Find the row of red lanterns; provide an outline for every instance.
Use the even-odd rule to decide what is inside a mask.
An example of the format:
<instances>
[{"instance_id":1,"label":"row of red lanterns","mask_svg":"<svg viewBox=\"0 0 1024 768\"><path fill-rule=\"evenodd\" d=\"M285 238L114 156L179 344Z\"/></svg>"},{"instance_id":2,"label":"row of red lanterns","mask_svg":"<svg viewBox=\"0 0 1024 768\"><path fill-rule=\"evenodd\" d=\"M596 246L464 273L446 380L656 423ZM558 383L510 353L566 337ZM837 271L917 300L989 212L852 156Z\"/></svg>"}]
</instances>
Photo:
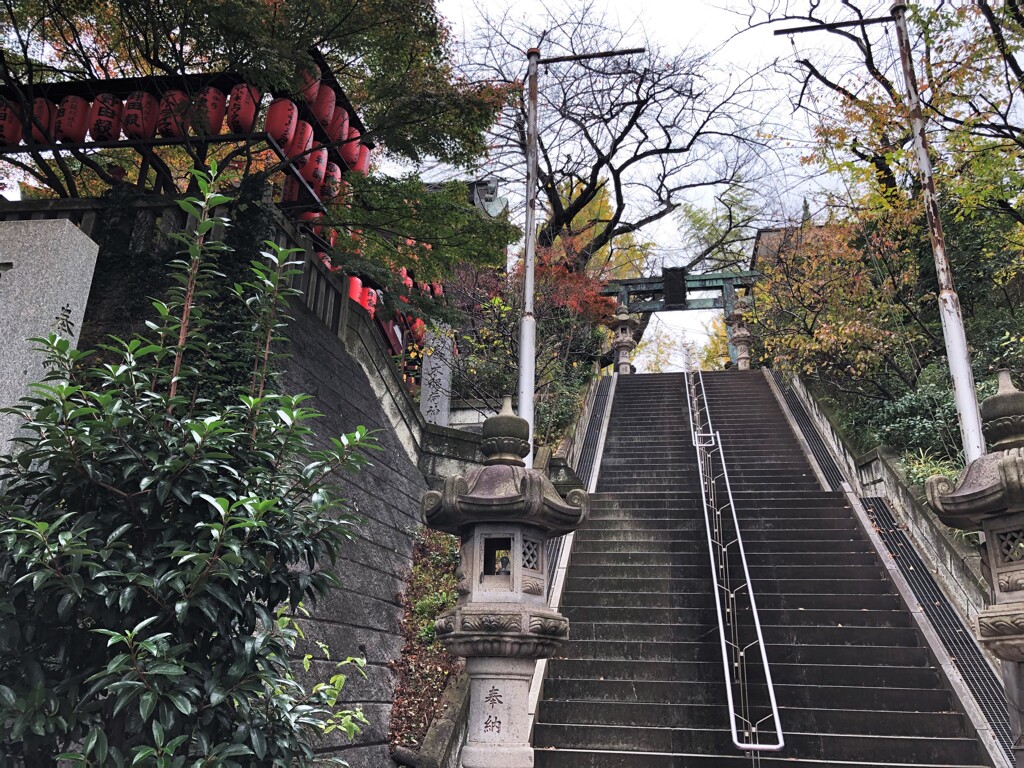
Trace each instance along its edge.
<instances>
[{"instance_id":1,"label":"row of red lanterns","mask_svg":"<svg viewBox=\"0 0 1024 768\"><path fill-rule=\"evenodd\" d=\"M382 296L382 291L363 285L361 279L356 276L349 276L348 281L348 295L350 300L364 308L372 320L375 315L376 307ZM420 318L414 318L398 313L397 319L406 323L414 340L419 344L423 343L426 331L426 325L424 320Z\"/></svg>"},{"instance_id":2,"label":"row of red lanterns","mask_svg":"<svg viewBox=\"0 0 1024 768\"><path fill-rule=\"evenodd\" d=\"M254 130L262 94L254 86L239 83L230 91L230 99L220 90L211 86L202 88L192 104L184 91L170 90L159 100L147 91L132 92L123 104L117 96L107 93L98 94L91 105L85 98L75 95L65 96L58 105L42 97L34 99L32 120L28 123L34 143L47 144L54 140L69 143L82 143L88 134L94 141L116 141L122 131L127 139L149 139L157 135L167 138L181 138L191 130L198 135L219 135L226 119L231 133L248 134ZM289 98L277 98L270 104L265 121L265 131L271 135L289 158L294 159L304 178L322 183L327 173L327 150L313 141L314 129L307 121L299 120L299 108ZM331 85L317 82L316 94L310 106L332 144L339 144L339 152L347 167L365 175L369 167L369 147L360 142L361 132L350 121L348 110L337 104L337 95ZM16 146L23 140L26 127L18 105L9 99L0 98L0 146ZM340 182L340 167L334 175ZM302 90L305 97L309 92L308 86Z\"/></svg>"},{"instance_id":3,"label":"row of red lanterns","mask_svg":"<svg viewBox=\"0 0 1024 768\"><path fill-rule=\"evenodd\" d=\"M67 95L57 104L42 97L34 99L32 118L29 124L33 143L44 144L59 141L67 143L84 143L87 134L95 141L115 141L123 134L127 139L150 139L157 135L167 138L181 138L190 130L199 135L218 135L226 119L229 129L234 133L251 133L255 127L261 96L261 92L252 85L238 84L230 91L230 103L223 92L211 86L203 87L192 103L184 91L170 90L160 99L145 91L131 92L123 103L118 96L108 93L98 94L91 105L83 96ZM25 137L24 124L17 103L0 97L0 146L16 146Z\"/></svg>"}]
</instances>

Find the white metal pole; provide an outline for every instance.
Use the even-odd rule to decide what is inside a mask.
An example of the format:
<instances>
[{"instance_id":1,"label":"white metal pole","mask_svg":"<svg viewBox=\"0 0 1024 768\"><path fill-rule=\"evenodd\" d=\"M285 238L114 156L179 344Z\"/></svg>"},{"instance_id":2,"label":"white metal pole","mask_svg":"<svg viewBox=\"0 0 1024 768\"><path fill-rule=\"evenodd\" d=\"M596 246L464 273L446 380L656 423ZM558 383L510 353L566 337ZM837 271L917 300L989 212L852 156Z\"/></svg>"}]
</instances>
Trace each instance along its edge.
<instances>
[{"instance_id":1,"label":"white metal pole","mask_svg":"<svg viewBox=\"0 0 1024 768\"><path fill-rule=\"evenodd\" d=\"M524 271L524 304L520 327L520 363L518 396L519 416L527 421L529 429L530 452L525 458L527 468L532 468L533 462L534 409L536 348L536 322L534 314L534 274L536 239L536 226L535 222L538 167L537 125L538 75L539 48L531 48L528 52L528 103L526 151L527 159L527 190L526 201Z\"/></svg>"},{"instance_id":2,"label":"white metal pole","mask_svg":"<svg viewBox=\"0 0 1024 768\"><path fill-rule=\"evenodd\" d=\"M897 36L918 165L921 179L939 290L939 307L948 362L951 374L966 463L970 463L986 453L974 381L958 297L954 289L951 269L945 250L945 243L917 83L912 62L906 18L906 0L894 0L890 10L896 24Z\"/></svg>"}]
</instances>

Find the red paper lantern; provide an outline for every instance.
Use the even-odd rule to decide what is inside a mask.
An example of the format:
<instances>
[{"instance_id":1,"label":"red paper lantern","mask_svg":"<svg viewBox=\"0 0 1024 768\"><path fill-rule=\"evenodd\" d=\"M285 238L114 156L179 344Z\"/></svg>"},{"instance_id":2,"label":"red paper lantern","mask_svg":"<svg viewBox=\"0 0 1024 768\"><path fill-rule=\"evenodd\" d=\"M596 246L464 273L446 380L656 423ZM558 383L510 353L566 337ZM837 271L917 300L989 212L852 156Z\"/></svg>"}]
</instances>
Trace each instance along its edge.
<instances>
[{"instance_id":1,"label":"red paper lantern","mask_svg":"<svg viewBox=\"0 0 1024 768\"><path fill-rule=\"evenodd\" d=\"M361 135L359 129L354 126L350 126L348 133L348 140L343 143L339 146L339 152L349 169L353 169L358 158L360 144L359 139Z\"/></svg>"},{"instance_id":2,"label":"red paper lantern","mask_svg":"<svg viewBox=\"0 0 1024 768\"><path fill-rule=\"evenodd\" d=\"M53 139L58 108L53 102L41 97L36 97L33 103L33 119L31 133L33 141L40 144L49 144Z\"/></svg>"},{"instance_id":3,"label":"red paper lantern","mask_svg":"<svg viewBox=\"0 0 1024 768\"><path fill-rule=\"evenodd\" d=\"M424 339L426 328L426 324L421 318L417 318L412 324L410 330L413 337L417 343L422 343Z\"/></svg>"},{"instance_id":4,"label":"red paper lantern","mask_svg":"<svg viewBox=\"0 0 1024 768\"><path fill-rule=\"evenodd\" d=\"M328 136L332 144L336 144L341 141L347 138L349 127L349 113L343 106L337 105L327 131Z\"/></svg>"},{"instance_id":5,"label":"red paper lantern","mask_svg":"<svg viewBox=\"0 0 1024 768\"><path fill-rule=\"evenodd\" d=\"M364 144L360 144L359 146L357 159L353 170L365 176L368 175L369 164L370 148Z\"/></svg>"},{"instance_id":6,"label":"red paper lantern","mask_svg":"<svg viewBox=\"0 0 1024 768\"><path fill-rule=\"evenodd\" d=\"M149 139L154 137L159 114L159 102L152 94L142 91L137 91L129 94L125 102L121 120L123 133L127 137L133 139Z\"/></svg>"},{"instance_id":7,"label":"red paper lantern","mask_svg":"<svg viewBox=\"0 0 1024 768\"><path fill-rule=\"evenodd\" d=\"M323 183L322 183L320 195L323 200L331 200L335 198L339 195L341 188L341 168L335 163L328 161L325 166Z\"/></svg>"},{"instance_id":8,"label":"red paper lantern","mask_svg":"<svg viewBox=\"0 0 1024 768\"><path fill-rule=\"evenodd\" d=\"M269 106L265 120L265 131L287 155L286 149L292 140L294 135L298 118L298 108L291 100L284 98L277 98Z\"/></svg>"},{"instance_id":9,"label":"red paper lantern","mask_svg":"<svg viewBox=\"0 0 1024 768\"><path fill-rule=\"evenodd\" d=\"M326 83L321 83L317 96L312 105L312 110L315 117L325 129L328 129L333 119L334 113L336 109L336 94L332 87Z\"/></svg>"},{"instance_id":10,"label":"red paper lantern","mask_svg":"<svg viewBox=\"0 0 1024 768\"><path fill-rule=\"evenodd\" d=\"M374 317L377 300L377 294L375 290L366 286L362 291L361 304L366 309L368 314L371 319Z\"/></svg>"},{"instance_id":11,"label":"red paper lantern","mask_svg":"<svg viewBox=\"0 0 1024 768\"><path fill-rule=\"evenodd\" d=\"M161 98L156 130L157 134L166 138L180 138L187 133L189 120L187 115L189 99L186 93L179 90L170 90Z\"/></svg>"},{"instance_id":12,"label":"red paper lantern","mask_svg":"<svg viewBox=\"0 0 1024 768\"><path fill-rule=\"evenodd\" d=\"M432 294L436 297L443 297L444 293L442 284L438 282L432 282L431 285Z\"/></svg>"},{"instance_id":13,"label":"red paper lantern","mask_svg":"<svg viewBox=\"0 0 1024 768\"><path fill-rule=\"evenodd\" d=\"M361 303L361 300L363 288L361 279L355 276L350 276L348 279L348 296L350 300L356 303Z\"/></svg>"},{"instance_id":14,"label":"red paper lantern","mask_svg":"<svg viewBox=\"0 0 1024 768\"><path fill-rule=\"evenodd\" d=\"M195 115L192 127L196 134L213 136L221 133L227 106L225 94L220 90L211 86L207 86L201 89L195 101Z\"/></svg>"},{"instance_id":15,"label":"red paper lantern","mask_svg":"<svg viewBox=\"0 0 1024 768\"><path fill-rule=\"evenodd\" d=\"M89 126L90 108L88 101L81 96L69 95L63 98L58 109L54 134L56 139L68 143L80 143L84 141Z\"/></svg>"},{"instance_id":16,"label":"red paper lantern","mask_svg":"<svg viewBox=\"0 0 1024 768\"><path fill-rule=\"evenodd\" d=\"M121 126L122 104L117 96L107 93L101 93L95 97L90 116L89 127L89 134L94 141L114 141L120 137Z\"/></svg>"},{"instance_id":17,"label":"red paper lantern","mask_svg":"<svg viewBox=\"0 0 1024 768\"><path fill-rule=\"evenodd\" d=\"M312 106L316 100L321 86L320 79L321 71L317 65L312 64L299 70L300 89L299 94L308 104Z\"/></svg>"},{"instance_id":18,"label":"red paper lantern","mask_svg":"<svg viewBox=\"0 0 1024 768\"><path fill-rule=\"evenodd\" d=\"M317 143L313 143L312 151L307 156L307 161L301 168L300 173L318 195L323 181L327 163L327 150Z\"/></svg>"},{"instance_id":19,"label":"red paper lantern","mask_svg":"<svg viewBox=\"0 0 1024 768\"><path fill-rule=\"evenodd\" d=\"M23 124L20 110L17 103L4 97L0 97L0 146L15 146L19 144L23 135Z\"/></svg>"},{"instance_id":20,"label":"red paper lantern","mask_svg":"<svg viewBox=\"0 0 1024 768\"><path fill-rule=\"evenodd\" d=\"M227 123L231 132L238 134L249 134L254 130L261 97L261 92L254 86L242 83L234 86L230 92L230 99L227 114Z\"/></svg>"},{"instance_id":21,"label":"red paper lantern","mask_svg":"<svg viewBox=\"0 0 1024 768\"><path fill-rule=\"evenodd\" d=\"M286 156L290 158L296 158L300 155L303 155L295 163L296 167L301 168L307 161L308 155L306 154L312 145L313 135L313 128L309 123L303 120L299 120L295 128L294 134L285 151Z\"/></svg>"}]
</instances>

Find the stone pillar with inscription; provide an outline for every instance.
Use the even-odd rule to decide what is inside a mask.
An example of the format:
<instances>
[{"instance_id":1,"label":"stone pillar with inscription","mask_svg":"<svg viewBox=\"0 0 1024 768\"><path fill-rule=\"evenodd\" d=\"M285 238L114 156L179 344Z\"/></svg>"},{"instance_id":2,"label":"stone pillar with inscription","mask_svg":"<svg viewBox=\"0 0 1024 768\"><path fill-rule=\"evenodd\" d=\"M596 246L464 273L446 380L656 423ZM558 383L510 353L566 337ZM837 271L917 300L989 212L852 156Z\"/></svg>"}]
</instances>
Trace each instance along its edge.
<instances>
[{"instance_id":1,"label":"stone pillar with inscription","mask_svg":"<svg viewBox=\"0 0 1024 768\"><path fill-rule=\"evenodd\" d=\"M628 374L632 372L632 366L630 355L637 345L633 335L634 331L638 324L636 320L630 317L627 306L620 303L613 318L609 325L613 334L611 345L616 357L616 371L620 374Z\"/></svg>"},{"instance_id":2,"label":"stone pillar with inscription","mask_svg":"<svg viewBox=\"0 0 1024 768\"><path fill-rule=\"evenodd\" d=\"M452 356L454 352L454 342L443 327L438 331L430 331L427 335L421 372L420 411L428 423L446 427L449 426L452 376Z\"/></svg>"},{"instance_id":3,"label":"stone pillar with inscription","mask_svg":"<svg viewBox=\"0 0 1024 768\"><path fill-rule=\"evenodd\" d=\"M89 295L98 249L98 245L67 219L0 221L0 407L10 406L29 393L28 386L44 377L43 359L28 339L59 333L76 345ZM18 428L18 416L0 413L0 452L5 450Z\"/></svg>"},{"instance_id":4,"label":"stone pillar with inscription","mask_svg":"<svg viewBox=\"0 0 1024 768\"><path fill-rule=\"evenodd\" d=\"M547 587L557 564L545 562L545 540L577 529L588 516L588 494L576 488L563 500L543 472L525 468L523 458L529 451L527 422L512 413L510 397L505 399L501 413L484 422L481 448L486 464L465 476L447 477L441 491L428 491L422 499L427 526L462 536L457 605L436 620L436 635L450 652L466 658L470 685L470 706L467 741L462 754L462 768L533 768L535 755L529 742L528 697L536 659L551 656L568 636L568 620L547 606Z\"/></svg>"},{"instance_id":5,"label":"stone pillar with inscription","mask_svg":"<svg viewBox=\"0 0 1024 768\"><path fill-rule=\"evenodd\" d=\"M1024 768L1024 393L1016 389L1007 370L1000 370L998 392L981 403L983 430L991 451L969 464L956 485L940 475L926 481L927 500L939 519L948 526L966 531L984 531L986 544L983 570L992 588L993 602L975 618L975 631L978 641L1003 661L1003 678L1014 741L1015 762L1018 768Z\"/></svg>"}]
</instances>

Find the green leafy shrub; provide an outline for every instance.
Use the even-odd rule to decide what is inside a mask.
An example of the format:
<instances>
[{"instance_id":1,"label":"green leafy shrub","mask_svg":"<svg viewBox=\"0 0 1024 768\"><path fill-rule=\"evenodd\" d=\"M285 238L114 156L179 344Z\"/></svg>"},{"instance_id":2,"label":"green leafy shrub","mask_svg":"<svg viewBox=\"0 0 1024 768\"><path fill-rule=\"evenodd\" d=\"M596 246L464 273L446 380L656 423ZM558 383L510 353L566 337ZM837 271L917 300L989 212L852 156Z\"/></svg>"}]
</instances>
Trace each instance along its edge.
<instances>
[{"instance_id":1,"label":"green leafy shrub","mask_svg":"<svg viewBox=\"0 0 1024 768\"><path fill-rule=\"evenodd\" d=\"M929 477L936 475L941 475L955 482L962 470L962 463L951 459L938 457L920 448L917 452L908 452L903 454L900 459L902 465L908 481L911 485L922 486Z\"/></svg>"},{"instance_id":2,"label":"green leafy shrub","mask_svg":"<svg viewBox=\"0 0 1024 768\"><path fill-rule=\"evenodd\" d=\"M962 449L954 398L945 359L929 366L922 372L916 389L908 391L893 401L871 404L868 423L881 442L906 451L922 451L946 458L956 457Z\"/></svg>"},{"instance_id":3,"label":"green leafy shrub","mask_svg":"<svg viewBox=\"0 0 1024 768\"><path fill-rule=\"evenodd\" d=\"M232 289L250 314L227 338L212 334L205 304L218 290L217 261L228 249L206 238L219 221L210 211L229 200L212 191L213 177L195 172L204 197L179 203L197 222L194 234L177 236L184 250L173 266L176 287L165 302L154 302L158 313L147 336L106 344L102 365L58 336L39 341L51 372L14 411L25 420L13 454L0 457L0 742L0 764L33 768L64 762L92 766L190 766L313 765L316 741L335 727L354 735L363 715L338 707L344 673L307 690L294 676L292 658L301 632L288 614L329 591L338 581L328 568L351 533L354 517L330 487L335 470L354 470L366 461L359 449L373 443L363 428L331 441L329 448L312 448L314 411L304 397L271 393L273 347L282 331L293 272L292 252L272 246L251 264L250 278ZM245 388L207 397L203 384L213 374L242 363L247 372Z\"/></svg>"}]
</instances>

